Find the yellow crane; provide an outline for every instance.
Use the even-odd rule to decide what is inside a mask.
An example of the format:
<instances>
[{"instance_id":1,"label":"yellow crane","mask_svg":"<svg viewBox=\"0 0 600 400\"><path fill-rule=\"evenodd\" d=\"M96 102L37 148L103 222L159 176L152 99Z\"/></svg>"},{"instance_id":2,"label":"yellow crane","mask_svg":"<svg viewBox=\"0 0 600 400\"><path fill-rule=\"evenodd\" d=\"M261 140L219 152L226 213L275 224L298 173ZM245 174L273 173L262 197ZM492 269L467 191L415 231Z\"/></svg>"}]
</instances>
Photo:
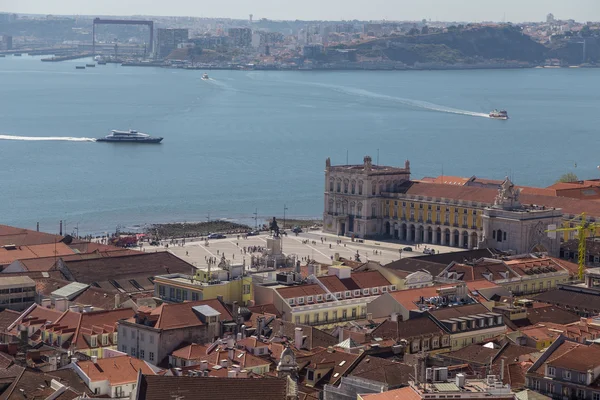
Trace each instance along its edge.
<instances>
[{"instance_id":1,"label":"yellow crane","mask_svg":"<svg viewBox=\"0 0 600 400\"><path fill-rule=\"evenodd\" d=\"M586 243L588 236L595 236L595 230L600 227L600 223L593 223L587 222L585 213L583 213L568 221L569 224L580 219L578 226L573 227L561 228L545 231L548 232L568 232L577 231L578 249L578 261L579 269L578 271L579 279L583 280L586 260Z\"/></svg>"}]
</instances>

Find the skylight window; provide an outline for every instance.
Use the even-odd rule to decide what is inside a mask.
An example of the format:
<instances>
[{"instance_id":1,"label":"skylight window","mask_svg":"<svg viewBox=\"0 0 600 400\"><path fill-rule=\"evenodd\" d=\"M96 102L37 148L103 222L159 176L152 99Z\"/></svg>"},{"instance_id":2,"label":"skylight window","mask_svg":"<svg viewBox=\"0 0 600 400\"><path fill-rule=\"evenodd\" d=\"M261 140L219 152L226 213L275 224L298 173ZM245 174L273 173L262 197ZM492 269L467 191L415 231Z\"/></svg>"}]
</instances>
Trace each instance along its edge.
<instances>
[{"instance_id":1,"label":"skylight window","mask_svg":"<svg viewBox=\"0 0 600 400\"><path fill-rule=\"evenodd\" d=\"M340 367L344 365L346 362L346 360L344 360L340 362L339 365Z\"/></svg>"}]
</instances>

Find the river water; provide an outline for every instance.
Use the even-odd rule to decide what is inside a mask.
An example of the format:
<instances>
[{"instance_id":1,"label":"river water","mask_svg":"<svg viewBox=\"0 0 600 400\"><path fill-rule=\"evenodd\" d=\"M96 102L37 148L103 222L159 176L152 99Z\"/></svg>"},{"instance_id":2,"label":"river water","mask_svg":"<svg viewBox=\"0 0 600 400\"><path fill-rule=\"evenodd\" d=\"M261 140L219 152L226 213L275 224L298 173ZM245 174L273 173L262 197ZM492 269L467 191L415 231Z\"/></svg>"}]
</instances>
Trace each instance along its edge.
<instances>
[{"instance_id":1,"label":"river water","mask_svg":"<svg viewBox=\"0 0 600 400\"><path fill-rule=\"evenodd\" d=\"M598 146L600 69L546 69L455 71L362 71L340 72L209 71L210 81L201 81L202 71L125 67L110 65L76 71L75 67L86 62L41 63L38 58L25 56L0 58L0 170L0 223L32 228L39 221L43 231L58 232L58 220L66 220L69 233L77 224L81 233L112 232L118 224L127 227L156 222L199 221L222 216L248 222L257 208L259 217L282 215L285 203L288 216L317 217L322 214L325 158L331 157L333 164L360 163L367 153L381 164L402 166L408 157L415 178L444 174L498 178L510 175L518 185L548 186L569 170L585 178L600 176ZM112 130L130 128L165 138L161 145L129 145L92 142ZM491 120L485 116L493 108L507 108L510 121Z\"/></svg>"}]
</instances>

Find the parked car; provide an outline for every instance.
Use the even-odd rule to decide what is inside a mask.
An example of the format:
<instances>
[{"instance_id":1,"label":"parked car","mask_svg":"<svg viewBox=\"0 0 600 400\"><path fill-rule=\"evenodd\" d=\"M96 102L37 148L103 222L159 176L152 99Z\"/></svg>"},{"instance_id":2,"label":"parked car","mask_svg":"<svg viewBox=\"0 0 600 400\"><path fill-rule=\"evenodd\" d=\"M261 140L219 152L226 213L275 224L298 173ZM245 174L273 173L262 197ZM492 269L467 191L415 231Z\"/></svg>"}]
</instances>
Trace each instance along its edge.
<instances>
[{"instance_id":1,"label":"parked car","mask_svg":"<svg viewBox=\"0 0 600 400\"><path fill-rule=\"evenodd\" d=\"M297 233L302 233L302 229L298 226L295 226L292 228L292 232Z\"/></svg>"},{"instance_id":2,"label":"parked car","mask_svg":"<svg viewBox=\"0 0 600 400\"><path fill-rule=\"evenodd\" d=\"M226 238L226 236L222 234L214 233L208 235L208 239L222 239Z\"/></svg>"},{"instance_id":3,"label":"parked car","mask_svg":"<svg viewBox=\"0 0 600 400\"><path fill-rule=\"evenodd\" d=\"M247 236L257 236L261 233L257 230L254 230L249 232L248 231Z\"/></svg>"},{"instance_id":4,"label":"parked car","mask_svg":"<svg viewBox=\"0 0 600 400\"><path fill-rule=\"evenodd\" d=\"M436 254L436 251L433 249L429 248L425 248L423 251L423 253L428 255L432 255Z\"/></svg>"},{"instance_id":5,"label":"parked car","mask_svg":"<svg viewBox=\"0 0 600 400\"><path fill-rule=\"evenodd\" d=\"M401 250L408 252L412 252L413 250L413 248L411 247L405 247Z\"/></svg>"}]
</instances>

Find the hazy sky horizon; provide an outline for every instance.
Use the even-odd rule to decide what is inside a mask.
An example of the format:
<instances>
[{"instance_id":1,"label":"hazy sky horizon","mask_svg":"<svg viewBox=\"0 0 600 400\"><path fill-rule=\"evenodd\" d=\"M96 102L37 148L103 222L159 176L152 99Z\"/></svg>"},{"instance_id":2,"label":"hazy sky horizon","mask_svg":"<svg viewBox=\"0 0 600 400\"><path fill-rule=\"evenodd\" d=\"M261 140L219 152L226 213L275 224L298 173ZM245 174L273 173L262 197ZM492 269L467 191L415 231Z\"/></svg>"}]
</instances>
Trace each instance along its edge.
<instances>
[{"instance_id":1,"label":"hazy sky horizon","mask_svg":"<svg viewBox=\"0 0 600 400\"><path fill-rule=\"evenodd\" d=\"M572 0L568 2L563 0L462 0L372 0L365 5L364 1L354 0L307 0L291 2L282 6L282 0L224 0L209 3L192 0L149 1L145 0L0 0L0 12L10 12L28 14L95 15L124 15L185 16L216 18L246 19L251 12L256 20L262 18L281 20L353 20L420 20L424 18L436 21L500 21L504 20L512 22L533 21L543 21L548 13L553 13L559 19L574 19L578 21L600 21L600 0Z\"/></svg>"}]
</instances>

